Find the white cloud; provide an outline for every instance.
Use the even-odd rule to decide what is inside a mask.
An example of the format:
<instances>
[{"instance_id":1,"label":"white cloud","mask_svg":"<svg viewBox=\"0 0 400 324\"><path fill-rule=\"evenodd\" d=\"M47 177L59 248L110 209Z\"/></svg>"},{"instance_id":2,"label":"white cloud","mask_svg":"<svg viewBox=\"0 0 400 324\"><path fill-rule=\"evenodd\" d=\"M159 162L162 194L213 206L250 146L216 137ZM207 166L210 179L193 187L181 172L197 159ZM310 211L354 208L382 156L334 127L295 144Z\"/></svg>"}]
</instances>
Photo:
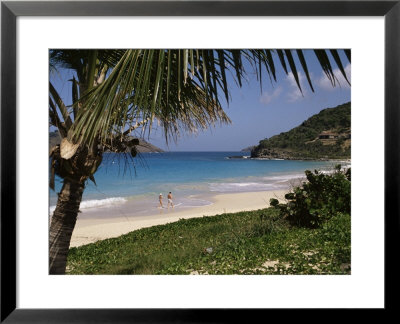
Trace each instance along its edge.
<instances>
[{"instance_id":1,"label":"white cloud","mask_svg":"<svg viewBox=\"0 0 400 324\"><path fill-rule=\"evenodd\" d=\"M286 79L290 85L288 90L287 99L290 102L294 102L304 98L306 96L307 92L304 87L305 81L305 76L302 72L298 72L299 82L301 86L301 88L303 92L301 92L297 84L293 74L292 72L289 72Z\"/></svg>"},{"instance_id":2,"label":"white cloud","mask_svg":"<svg viewBox=\"0 0 400 324\"><path fill-rule=\"evenodd\" d=\"M336 89L337 87L347 89L345 88L350 88L350 86L343 76L339 69L337 68L333 70L334 73L337 78L336 82L335 87L333 87L330 81L327 77L323 71L321 76L317 81L317 85L323 89L332 91ZM352 65L348 64L345 67L345 72L348 80L351 82L351 66Z\"/></svg>"},{"instance_id":3,"label":"white cloud","mask_svg":"<svg viewBox=\"0 0 400 324\"><path fill-rule=\"evenodd\" d=\"M277 87L272 93L267 92L263 92L263 93L260 97L259 102L266 105L268 104L273 100L279 97L282 92L282 88L281 87Z\"/></svg>"}]
</instances>

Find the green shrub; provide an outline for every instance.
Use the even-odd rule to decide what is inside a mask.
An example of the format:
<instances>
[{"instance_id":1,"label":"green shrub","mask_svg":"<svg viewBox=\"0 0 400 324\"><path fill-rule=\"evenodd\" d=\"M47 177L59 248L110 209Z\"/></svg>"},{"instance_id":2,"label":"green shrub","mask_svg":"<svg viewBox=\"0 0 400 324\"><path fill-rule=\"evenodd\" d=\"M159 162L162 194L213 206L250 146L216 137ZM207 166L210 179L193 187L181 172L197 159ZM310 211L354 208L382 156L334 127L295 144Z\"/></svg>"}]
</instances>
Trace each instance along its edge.
<instances>
[{"instance_id":1,"label":"green shrub","mask_svg":"<svg viewBox=\"0 0 400 324\"><path fill-rule=\"evenodd\" d=\"M273 198L271 198L270 201L270 206L274 207L278 206L279 202L277 199Z\"/></svg>"},{"instance_id":2,"label":"green shrub","mask_svg":"<svg viewBox=\"0 0 400 324\"><path fill-rule=\"evenodd\" d=\"M349 168L347 171L342 171L340 165L336 165L334 173L330 174L319 173L316 169L313 173L309 170L305 171L307 182L303 182L302 186L293 188L293 192L287 193L284 197L288 200L288 204L283 204L275 205L275 207L280 209L281 215L293 225L316 228L337 213L341 213L350 214L351 190L351 172Z\"/></svg>"}]
</instances>

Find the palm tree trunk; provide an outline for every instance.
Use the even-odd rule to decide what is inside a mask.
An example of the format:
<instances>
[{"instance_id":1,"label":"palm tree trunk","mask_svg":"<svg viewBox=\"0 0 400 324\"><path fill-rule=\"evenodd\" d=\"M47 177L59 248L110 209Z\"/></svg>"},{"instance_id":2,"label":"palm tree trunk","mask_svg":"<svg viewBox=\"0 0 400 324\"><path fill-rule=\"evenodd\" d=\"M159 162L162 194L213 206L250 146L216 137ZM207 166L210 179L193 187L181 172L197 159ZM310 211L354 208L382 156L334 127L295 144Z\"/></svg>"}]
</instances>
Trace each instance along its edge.
<instances>
[{"instance_id":1,"label":"palm tree trunk","mask_svg":"<svg viewBox=\"0 0 400 324\"><path fill-rule=\"evenodd\" d=\"M85 185L84 182L71 180L65 177L63 186L58 198L57 205L52 217L49 234L49 274L65 274L66 263L72 234L76 221Z\"/></svg>"}]
</instances>

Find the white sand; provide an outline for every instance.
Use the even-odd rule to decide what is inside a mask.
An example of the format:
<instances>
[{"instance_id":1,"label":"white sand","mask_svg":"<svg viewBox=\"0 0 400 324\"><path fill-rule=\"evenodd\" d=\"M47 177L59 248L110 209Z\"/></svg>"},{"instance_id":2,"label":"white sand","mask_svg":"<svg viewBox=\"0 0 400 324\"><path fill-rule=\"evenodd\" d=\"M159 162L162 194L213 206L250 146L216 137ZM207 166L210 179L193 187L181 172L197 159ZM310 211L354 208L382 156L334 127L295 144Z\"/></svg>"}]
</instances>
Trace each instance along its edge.
<instances>
[{"instance_id":1,"label":"white sand","mask_svg":"<svg viewBox=\"0 0 400 324\"><path fill-rule=\"evenodd\" d=\"M135 230L156 225L171 223L183 218L189 218L207 216L211 216L219 214L255 210L269 207L269 202L270 198L284 199L284 195L288 190L282 191L272 191L254 192L221 194L212 197L213 204L206 206L181 209L178 207L174 209L155 209L154 214L145 216L135 216L117 217L97 219L78 219L73 233L70 246L74 247L91 243L108 238L117 237Z\"/></svg>"}]
</instances>

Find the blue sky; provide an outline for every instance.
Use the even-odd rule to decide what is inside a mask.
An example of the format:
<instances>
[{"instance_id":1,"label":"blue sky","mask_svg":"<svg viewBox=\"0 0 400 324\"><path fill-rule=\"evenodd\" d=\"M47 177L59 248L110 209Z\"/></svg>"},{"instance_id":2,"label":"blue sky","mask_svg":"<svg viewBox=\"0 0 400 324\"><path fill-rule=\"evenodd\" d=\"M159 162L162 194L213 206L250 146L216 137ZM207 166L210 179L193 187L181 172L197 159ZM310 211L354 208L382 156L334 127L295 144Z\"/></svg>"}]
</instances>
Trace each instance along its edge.
<instances>
[{"instance_id":1,"label":"blue sky","mask_svg":"<svg viewBox=\"0 0 400 324\"><path fill-rule=\"evenodd\" d=\"M340 85L333 87L325 76L313 52L304 51L315 92L312 93L302 69L299 73L303 94L298 88L291 73L287 76L277 60L277 82L271 83L266 73L263 74L262 91L258 80L251 67L247 66L248 70L248 80L239 88L234 82L230 82L231 99L228 105L225 99L221 97L221 102L225 111L231 120L231 124L217 125L205 131L201 131L195 135L182 134L176 143L169 141L168 146L161 130L153 130L149 138L144 138L151 143L167 151L239 151L246 147L257 144L260 140L289 130L299 125L305 120L323 109L333 107L351 100L351 92L350 87L344 79L332 60ZM71 95L70 84L67 80L72 77L72 72L64 71L50 77L66 102L70 102ZM351 76L351 67L346 57L341 55L349 80Z\"/></svg>"}]
</instances>

